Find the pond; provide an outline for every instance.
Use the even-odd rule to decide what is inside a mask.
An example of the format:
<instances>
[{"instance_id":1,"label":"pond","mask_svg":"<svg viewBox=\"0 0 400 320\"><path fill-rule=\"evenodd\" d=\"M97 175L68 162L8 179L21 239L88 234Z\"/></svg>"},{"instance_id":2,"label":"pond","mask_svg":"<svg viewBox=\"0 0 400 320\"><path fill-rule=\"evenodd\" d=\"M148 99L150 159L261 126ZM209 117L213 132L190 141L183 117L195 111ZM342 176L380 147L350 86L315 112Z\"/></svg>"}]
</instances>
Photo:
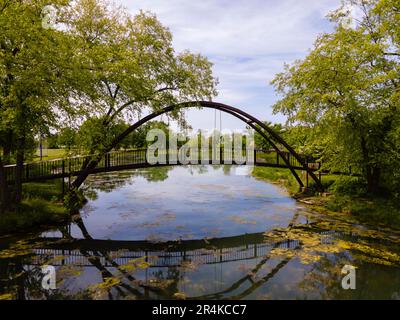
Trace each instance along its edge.
<instances>
[{"instance_id":1,"label":"pond","mask_svg":"<svg viewBox=\"0 0 400 320\"><path fill-rule=\"evenodd\" d=\"M91 175L82 188L88 201L71 224L51 228L44 232L9 238L0 238L0 296L18 299L396 299L400 298L400 265L399 234L389 230L375 228L361 224L349 215L320 213L295 201L281 187L252 178L250 167L228 166L183 166L145 169ZM43 288L43 265L54 267L55 288L48 290ZM342 284L350 284L356 288L344 289Z\"/></svg>"}]
</instances>

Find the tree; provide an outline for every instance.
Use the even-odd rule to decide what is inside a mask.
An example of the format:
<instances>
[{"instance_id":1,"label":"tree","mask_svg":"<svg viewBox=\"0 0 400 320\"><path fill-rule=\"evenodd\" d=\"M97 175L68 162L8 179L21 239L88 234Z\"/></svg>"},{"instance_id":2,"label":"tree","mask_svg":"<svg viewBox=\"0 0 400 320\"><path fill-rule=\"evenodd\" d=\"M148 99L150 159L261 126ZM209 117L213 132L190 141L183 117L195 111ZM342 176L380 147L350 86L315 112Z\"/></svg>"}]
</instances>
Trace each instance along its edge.
<instances>
[{"instance_id":1,"label":"tree","mask_svg":"<svg viewBox=\"0 0 400 320\"><path fill-rule=\"evenodd\" d=\"M398 30L399 18L399 1L379 0L352 0L346 1L340 9L330 14L330 18L336 25L334 32L321 35L317 40L312 51L305 59L296 62L291 66L285 66L285 71L277 75L272 83L283 98L274 105L274 111L283 113L288 116L288 122L307 126L312 128L314 136L324 148L321 158L333 168L341 170L349 167L358 168L367 182L369 192L377 193L382 181L382 176L392 175L392 171L399 167L398 150L395 145L398 141L399 111L399 85L400 81L399 36L392 30ZM350 5L358 9L362 14L362 19L356 20L351 18L351 11L346 9ZM395 149L397 156L388 157Z\"/></svg>"},{"instance_id":2,"label":"tree","mask_svg":"<svg viewBox=\"0 0 400 320\"><path fill-rule=\"evenodd\" d=\"M148 143L146 139L147 133L149 130L154 129L159 129L161 130L165 133L167 144L169 140L169 125L161 121L152 121L145 124L141 127L136 130L129 136L127 140L130 142L130 146L131 146L135 148L144 148L148 146Z\"/></svg>"},{"instance_id":3,"label":"tree","mask_svg":"<svg viewBox=\"0 0 400 320\"><path fill-rule=\"evenodd\" d=\"M144 112L157 110L168 105L191 100L208 100L216 94L215 88L217 81L212 75L211 64L205 57L185 51L178 54L174 52L171 33L157 20L156 16L150 13L140 12L133 17L122 9L110 6L107 1L97 0L80 0L66 10L65 19L67 29L82 49L78 52L84 59L85 63L82 67L81 76L86 78L85 84L81 88L79 99L73 96L74 103L84 106L86 119L97 117L98 121L98 131L107 132L109 127L121 120L134 120ZM101 154L111 150L115 146L106 138L93 145L89 153L94 156L84 164L83 172L73 183L73 188L78 188L85 179L90 169L95 167L100 158L96 154ZM184 120L179 109L169 115L184 124Z\"/></svg>"},{"instance_id":4,"label":"tree","mask_svg":"<svg viewBox=\"0 0 400 320\"><path fill-rule=\"evenodd\" d=\"M260 149L265 150L269 150L273 147L267 141L256 131L254 134L255 146ZM283 136L285 132L285 128L280 123L272 124L271 122L265 121L264 122L265 124L272 129L281 136L283 137ZM246 129L251 130L250 126Z\"/></svg>"},{"instance_id":5,"label":"tree","mask_svg":"<svg viewBox=\"0 0 400 320\"><path fill-rule=\"evenodd\" d=\"M102 125L103 119L95 117L92 117L85 121L79 129L77 135L79 138L76 143L78 147L86 153L101 147L109 145L111 142L123 132L125 131L128 125L122 121L114 122L105 127ZM128 145L125 141L120 144L114 147L119 147L123 145Z\"/></svg>"},{"instance_id":6,"label":"tree","mask_svg":"<svg viewBox=\"0 0 400 320\"><path fill-rule=\"evenodd\" d=\"M77 146L77 139L78 141L77 134L77 130L73 128L69 127L63 127L65 128L60 128L58 133L56 137L57 137L57 145L70 151L70 150L76 146Z\"/></svg>"},{"instance_id":7,"label":"tree","mask_svg":"<svg viewBox=\"0 0 400 320\"><path fill-rule=\"evenodd\" d=\"M15 152L16 164L16 171L14 189L14 199L17 204L21 199L23 164L26 157L26 150L30 148L29 141L34 141L33 137L42 128L51 125L56 119L55 114L63 108L57 102L66 87L64 80L60 75L65 74L63 66L70 61L70 48L71 44L65 36L64 32L52 29L45 29L42 25L42 11L48 1L40 0L0 0L0 135L6 135L5 143L2 147L4 156L8 162L11 152ZM68 1L62 0L55 0L53 5L62 5ZM5 181L1 181L2 188L7 188ZM3 203L10 200L2 199Z\"/></svg>"}]
</instances>

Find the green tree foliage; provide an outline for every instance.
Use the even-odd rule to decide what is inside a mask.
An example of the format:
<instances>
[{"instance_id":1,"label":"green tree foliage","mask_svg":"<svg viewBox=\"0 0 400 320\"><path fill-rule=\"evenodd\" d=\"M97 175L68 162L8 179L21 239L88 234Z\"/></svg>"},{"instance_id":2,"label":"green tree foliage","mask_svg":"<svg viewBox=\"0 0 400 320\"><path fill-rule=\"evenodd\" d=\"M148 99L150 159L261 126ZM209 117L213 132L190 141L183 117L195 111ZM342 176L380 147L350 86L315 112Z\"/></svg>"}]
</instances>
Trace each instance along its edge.
<instances>
[{"instance_id":1,"label":"green tree foliage","mask_svg":"<svg viewBox=\"0 0 400 320\"><path fill-rule=\"evenodd\" d=\"M303 125L313 129L314 145L322 146L321 159L333 169L347 170L350 166L359 170L367 182L369 191L375 194L382 184L382 176L393 181L394 176L398 177L399 159L399 135L400 107L399 98L400 68L399 33L400 15L399 11L400 5L398 0L351 0L344 3L343 7L329 15L336 26L334 32L319 36L312 50L305 59L297 61L291 66L287 65L284 72L278 74L272 82L283 98L274 105L274 111L286 114L290 123ZM349 5L357 9L361 16L358 20L351 17L351 11L346 9Z\"/></svg>"},{"instance_id":2,"label":"green tree foliage","mask_svg":"<svg viewBox=\"0 0 400 320\"><path fill-rule=\"evenodd\" d=\"M56 136L57 137L57 141L56 142L59 148L60 147L68 149L66 150L70 150L75 147L76 147L78 138L77 135L77 130L73 128L69 127L65 127L60 129Z\"/></svg>"},{"instance_id":3,"label":"green tree foliage","mask_svg":"<svg viewBox=\"0 0 400 320\"><path fill-rule=\"evenodd\" d=\"M124 143L129 145L130 147L137 148L143 148L148 146L148 143L146 139L147 133L149 130L154 129L159 129L163 131L166 135L166 138L168 142L169 132L169 125L161 121L153 121L145 124L132 133L132 134L125 139Z\"/></svg>"},{"instance_id":4,"label":"green tree foliage","mask_svg":"<svg viewBox=\"0 0 400 320\"><path fill-rule=\"evenodd\" d=\"M268 150L272 149L272 145L267 141L256 131L254 134L255 145L257 149ZM279 123L273 124L271 122L265 121L264 123L269 127L275 131L275 132L283 137L284 134L286 130L285 129L283 125ZM250 127L247 128L250 129Z\"/></svg>"},{"instance_id":5,"label":"green tree foliage","mask_svg":"<svg viewBox=\"0 0 400 320\"><path fill-rule=\"evenodd\" d=\"M81 47L85 49L78 54L83 55L82 75L86 80L80 91L80 100L76 101L76 96L72 96L76 104L85 105L86 117L96 116L103 120L102 124L104 128L114 121L124 118L132 119L146 110L155 110L176 103L192 100L208 99L216 94L215 88L216 82L212 75L211 64L206 58L198 54L192 54L187 51L177 54L174 50L172 44L172 35L167 28L162 25L152 13L144 12L132 16L119 7L115 8L110 6L107 1L97 0L80 0L66 11L65 18L68 29ZM171 115L184 122L180 115L180 110Z\"/></svg>"},{"instance_id":6,"label":"green tree foliage","mask_svg":"<svg viewBox=\"0 0 400 320\"><path fill-rule=\"evenodd\" d=\"M8 162L11 151L15 153L17 166L14 189L14 197L16 202L21 201L21 184L22 168L27 149L32 148L33 138L35 134L56 121L56 108L59 112L63 109L58 100L63 93L67 85L61 77L65 65L69 60L69 42L64 33L50 28L45 30L42 25L42 11L47 2L42 0L18 0L14 1L0 0L0 134L6 137L2 146L4 156ZM67 1L55 0L54 5L64 5ZM2 189L7 188L2 181Z\"/></svg>"},{"instance_id":7,"label":"green tree foliage","mask_svg":"<svg viewBox=\"0 0 400 320\"><path fill-rule=\"evenodd\" d=\"M205 57L185 51L177 54L172 47L172 35L168 29L161 24L153 14L146 12L140 12L133 17L122 9L109 6L107 1L95 0L80 0L66 10L65 16L66 26L78 45L82 50L78 52L84 63L81 67L81 75L85 80L79 92L79 100L75 94L72 98L74 104L86 109L82 115L87 119L96 117L99 131L107 132L109 128L126 119L135 119L144 112L153 111L172 104L194 100L209 100L216 94L215 88L217 81L212 75L211 64ZM92 145L91 154L103 153L115 147L114 143L118 138L100 140L98 136L97 143ZM179 109L168 115L186 125ZM79 187L85 178L86 171L73 182L75 188ZM98 158L93 156L93 160L87 163L88 167L95 165Z\"/></svg>"},{"instance_id":8,"label":"green tree foliage","mask_svg":"<svg viewBox=\"0 0 400 320\"><path fill-rule=\"evenodd\" d=\"M121 8L111 5L111 1L99 0L54 0L50 3L58 9L57 24L52 28L43 27L43 8L49 4L49 0L0 0L0 148L2 152L0 159L1 204L10 204L9 194L13 193L13 199L17 204L21 199L21 185L24 162L36 136L53 131L51 129L83 124L81 130L86 130L88 139L83 141L91 154L105 152L114 147L119 134L144 113L175 103L191 100L207 100L215 95L216 80L212 75L211 64L205 57L185 51L177 54L172 47L172 34L150 13L141 12L133 16ZM17 167L15 183L10 193L4 178L4 166L12 157L16 159ZM177 110L169 115L185 124L181 113ZM71 137L70 141L64 141L66 146L71 146L76 139ZM74 186L79 186L83 179L80 179ZM95 158L91 163L95 166Z\"/></svg>"}]
</instances>

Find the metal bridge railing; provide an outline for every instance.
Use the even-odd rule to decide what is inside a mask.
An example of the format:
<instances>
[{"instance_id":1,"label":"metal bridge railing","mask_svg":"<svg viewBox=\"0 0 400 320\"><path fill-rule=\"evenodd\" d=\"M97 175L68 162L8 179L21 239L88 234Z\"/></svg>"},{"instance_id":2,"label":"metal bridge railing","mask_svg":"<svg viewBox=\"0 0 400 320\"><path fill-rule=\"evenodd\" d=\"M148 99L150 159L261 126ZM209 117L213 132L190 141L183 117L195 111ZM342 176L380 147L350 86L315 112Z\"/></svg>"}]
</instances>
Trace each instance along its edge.
<instances>
[{"instance_id":1,"label":"metal bridge railing","mask_svg":"<svg viewBox=\"0 0 400 320\"><path fill-rule=\"evenodd\" d=\"M299 241L295 240L287 240L278 244L262 243L248 244L232 248L214 249L204 249L185 251L158 251L154 252L150 251L111 251L106 253L112 258L113 263L120 265L124 265L129 264L132 260L145 257L150 265L150 267L165 267L180 266L185 261L189 261L198 264L214 264L254 259L266 256L274 246L281 248L293 249L299 245ZM33 264L40 264L44 259L51 259L53 265L65 265L92 266L87 256L77 249L70 250L62 249L34 249L35 254ZM107 260L105 256L100 256L100 262L106 267L112 267L111 263ZM86 251L89 256L96 255L95 251Z\"/></svg>"},{"instance_id":2,"label":"metal bridge railing","mask_svg":"<svg viewBox=\"0 0 400 320\"><path fill-rule=\"evenodd\" d=\"M77 156L68 158L51 160L24 164L22 172L22 181L25 182L66 177L79 174L84 168L95 156ZM148 166L153 166L147 160L147 149L134 149L132 150L125 150L113 151L106 154L102 158L96 167L96 172L112 171L131 167ZM288 152L282 152L278 153L274 150L250 150L254 153L251 156L252 163L256 165L288 168L283 156L288 161L291 167L300 170L304 170L300 162ZM223 164L244 164L235 160L234 151L229 151L221 148L216 152L209 151L208 162L204 162L204 151L201 150L190 158L189 164L209 163L212 164L218 163ZM16 165L5 166L5 173L8 183L15 181L16 171ZM168 150L158 152L164 152L168 164L183 164L178 161L170 161L177 158L176 152L172 153ZM320 165L315 163L315 161L309 157L301 156L304 162L308 164L313 170L318 170ZM313 168L309 165L313 163Z\"/></svg>"}]
</instances>

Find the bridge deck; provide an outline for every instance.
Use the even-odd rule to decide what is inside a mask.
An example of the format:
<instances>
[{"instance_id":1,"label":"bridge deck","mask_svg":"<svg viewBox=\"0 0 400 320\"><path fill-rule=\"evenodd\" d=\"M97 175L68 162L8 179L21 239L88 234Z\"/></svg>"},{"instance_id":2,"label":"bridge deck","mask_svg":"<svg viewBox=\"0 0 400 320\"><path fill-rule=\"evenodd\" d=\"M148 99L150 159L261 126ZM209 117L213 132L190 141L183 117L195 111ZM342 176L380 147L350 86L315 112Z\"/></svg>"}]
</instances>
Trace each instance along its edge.
<instances>
[{"instance_id":1,"label":"bridge deck","mask_svg":"<svg viewBox=\"0 0 400 320\"><path fill-rule=\"evenodd\" d=\"M200 160L199 157L184 162L178 161L172 161L172 157L169 152L165 152L166 163L159 163L153 164L149 162L147 158L146 149L132 150L114 151L106 154L97 166L91 173L96 173L117 171L142 168L178 165L196 164L243 165L243 164L261 166L281 168L289 168L287 161L294 170L304 170L303 166L288 152L283 152L279 154L275 151L261 151L255 150L252 156L246 161L236 161L232 159L232 153L223 154L222 148L214 160ZM91 160L91 156L79 156L68 158L44 161L33 163L25 163L23 169L23 182L29 182L69 177L78 175L82 173L82 168ZM16 165L10 165L5 167L5 173L7 182L11 184L15 181ZM312 163L309 158L304 157L304 160L312 170L319 170L319 163Z\"/></svg>"}]
</instances>

